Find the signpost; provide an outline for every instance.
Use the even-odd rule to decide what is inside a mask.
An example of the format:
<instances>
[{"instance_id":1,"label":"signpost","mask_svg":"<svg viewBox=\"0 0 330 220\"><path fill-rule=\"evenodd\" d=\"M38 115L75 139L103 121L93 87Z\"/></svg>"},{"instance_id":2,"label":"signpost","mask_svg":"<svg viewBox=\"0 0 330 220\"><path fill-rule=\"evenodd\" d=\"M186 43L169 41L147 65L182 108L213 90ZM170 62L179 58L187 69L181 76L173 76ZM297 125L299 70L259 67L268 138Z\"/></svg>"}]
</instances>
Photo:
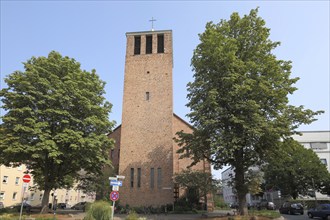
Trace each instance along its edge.
<instances>
[{"instance_id":1,"label":"signpost","mask_svg":"<svg viewBox=\"0 0 330 220\"><path fill-rule=\"evenodd\" d=\"M25 183L29 183L31 179L31 176L29 174L25 174L22 179L23 179L24 184Z\"/></svg>"},{"instance_id":2,"label":"signpost","mask_svg":"<svg viewBox=\"0 0 330 220\"><path fill-rule=\"evenodd\" d=\"M119 192L117 191L112 191L110 194L110 199L114 202L118 200L119 198Z\"/></svg>"},{"instance_id":3,"label":"signpost","mask_svg":"<svg viewBox=\"0 0 330 220\"><path fill-rule=\"evenodd\" d=\"M114 180L110 180L110 185L113 186L122 186L122 181Z\"/></svg>"},{"instance_id":4,"label":"signpost","mask_svg":"<svg viewBox=\"0 0 330 220\"><path fill-rule=\"evenodd\" d=\"M19 220L21 220L23 208L24 200L25 191L28 186L29 181L30 183L31 177L29 174L25 174L22 178L23 182L23 189L22 198L22 202L20 211L20 215Z\"/></svg>"},{"instance_id":5,"label":"signpost","mask_svg":"<svg viewBox=\"0 0 330 220\"><path fill-rule=\"evenodd\" d=\"M121 176L117 175L116 177L109 177L110 182L110 186L112 186L112 190L113 190L110 194L110 201L111 199L113 203L112 210L112 215L111 219L113 219L114 216L115 202L116 201L119 199L119 187L123 186L122 185L122 181L117 180L120 179L125 179L125 176Z\"/></svg>"},{"instance_id":6,"label":"signpost","mask_svg":"<svg viewBox=\"0 0 330 220\"><path fill-rule=\"evenodd\" d=\"M115 205L115 200L116 202L119 198L119 192L117 191L112 191L110 194L110 198L113 202L112 213L112 218L113 220Z\"/></svg>"}]
</instances>

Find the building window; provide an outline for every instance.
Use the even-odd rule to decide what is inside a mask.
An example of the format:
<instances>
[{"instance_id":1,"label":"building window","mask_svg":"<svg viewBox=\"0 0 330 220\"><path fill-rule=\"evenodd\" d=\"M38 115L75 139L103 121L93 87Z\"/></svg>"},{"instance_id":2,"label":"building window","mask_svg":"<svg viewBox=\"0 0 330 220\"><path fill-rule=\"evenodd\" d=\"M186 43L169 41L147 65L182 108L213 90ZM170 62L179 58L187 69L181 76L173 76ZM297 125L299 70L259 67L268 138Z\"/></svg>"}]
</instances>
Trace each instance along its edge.
<instances>
[{"instance_id":1,"label":"building window","mask_svg":"<svg viewBox=\"0 0 330 220\"><path fill-rule=\"evenodd\" d=\"M3 181L1 182L5 183L8 183L8 176L3 176Z\"/></svg>"},{"instance_id":2,"label":"building window","mask_svg":"<svg viewBox=\"0 0 330 220\"><path fill-rule=\"evenodd\" d=\"M141 186L141 168L138 168L137 171L137 187L140 188Z\"/></svg>"},{"instance_id":3,"label":"building window","mask_svg":"<svg viewBox=\"0 0 330 220\"><path fill-rule=\"evenodd\" d=\"M15 181L15 185L18 185L19 183L20 177L16 177Z\"/></svg>"},{"instance_id":4,"label":"building window","mask_svg":"<svg viewBox=\"0 0 330 220\"><path fill-rule=\"evenodd\" d=\"M157 37L157 53L164 53L164 35L162 34L158 34Z\"/></svg>"},{"instance_id":5,"label":"building window","mask_svg":"<svg viewBox=\"0 0 330 220\"><path fill-rule=\"evenodd\" d=\"M34 200L35 194L36 193L31 193L30 200Z\"/></svg>"},{"instance_id":6,"label":"building window","mask_svg":"<svg viewBox=\"0 0 330 220\"><path fill-rule=\"evenodd\" d=\"M325 159L320 159L322 164L326 165L327 167L327 160Z\"/></svg>"},{"instance_id":7,"label":"building window","mask_svg":"<svg viewBox=\"0 0 330 220\"><path fill-rule=\"evenodd\" d=\"M134 55L136 55L140 54L141 46L141 36L135 36L134 39Z\"/></svg>"},{"instance_id":8,"label":"building window","mask_svg":"<svg viewBox=\"0 0 330 220\"><path fill-rule=\"evenodd\" d=\"M158 168L157 171L157 187L160 188L161 188L162 184L162 172L161 168Z\"/></svg>"},{"instance_id":9,"label":"building window","mask_svg":"<svg viewBox=\"0 0 330 220\"><path fill-rule=\"evenodd\" d=\"M130 179L130 185L132 189L134 186L134 168L131 168Z\"/></svg>"},{"instance_id":10,"label":"building window","mask_svg":"<svg viewBox=\"0 0 330 220\"><path fill-rule=\"evenodd\" d=\"M146 54L151 54L152 52L152 35L147 35L146 38Z\"/></svg>"},{"instance_id":11,"label":"building window","mask_svg":"<svg viewBox=\"0 0 330 220\"><path fill-rule=\"evenodd\" d=\"M150 173L150 187L153 188L154 188L154 168L151 168Z\"/></svg>"},{"instance_id":12,"label":"building window","mask_svg":"<svg viewBox=\"0 0 330 220\"><path fill-rule=\"evenodd\" d=\"M42 200L43 194L40 194L39 196L39 200Z\"/></svg>"},{"instance_id":13,"label":"building window","mask_svg":"<svg viewBox=\"0 0 330 220\"><path fill-rule=\"evenodd\" d=\"M120 149L118 149L118 160L120 157Z\"/></svg>"},{"instance_id":14,"label":"building window","mask_svg":"<svg viewBox=\"0 0 330 220\"><path fill-rule=\"evenodd\" d=\"M114 149L111 150L111 156L110 154L111 159L113 159L114 151Z\"/></svg>"},{"instance_id":15,"label":"building window","mask_svg":"<svg viewBox=\"0 0 330 220\"><path fill-rule=\"evenodd\" d=\"M5 192L1 191L3 192L0 192L0 201L3 200L4 200L5 196Z\"/></svg>"},{"instance_id":16,"label":"building window","mask_svg":"<svg viewBox=\"0 0 330 220\"><path fill-rule=\"evenodd\" d=\"M16 200L17 198L17 192L14 192L12 198L12 200Z\"/></svg>"},{"instance_id":17,"label":"building window","mask_svg":"<svg viewBox=\"0 0 330 220\"><path fill-rule=\"evenodd\" d=\"M327 149L327 143L320 143L314 142L316 143L311 143L311 148L314 149Z\"/></svg>"},{"instance_id":18,"label":"building window","mask_svg":"<svg viewBox=\"0 0 330 220\"><path fill-rule=\"evenodd\" d=\"M148 92L146 92L146 96L145 97L147 101L150 99L150 93Z\"/></svg>"}]
</instances>

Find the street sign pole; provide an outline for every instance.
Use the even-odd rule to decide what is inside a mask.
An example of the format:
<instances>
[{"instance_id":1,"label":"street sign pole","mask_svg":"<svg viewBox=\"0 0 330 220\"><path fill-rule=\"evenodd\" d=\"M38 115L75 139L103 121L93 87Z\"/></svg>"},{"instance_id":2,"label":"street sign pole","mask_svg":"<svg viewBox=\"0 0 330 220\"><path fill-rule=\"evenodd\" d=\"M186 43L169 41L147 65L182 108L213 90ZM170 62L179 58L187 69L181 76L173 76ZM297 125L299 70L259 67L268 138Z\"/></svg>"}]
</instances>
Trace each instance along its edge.
<instances>
[{"instance_id":1,"label":"street sign pole","mask_svg":"<svg viewBox=\"0 0 330 220\"><path fill-rule=\"evenodd\" d=\"M21 220L22 216L23 207L24 199L25 191L28 186L29 181L30 183L31 177L29 174L25 174L22 179L23 181L23 187L22 200L20 212L20 215L19 220Z\"/></svg>"},{"instance_id":2,"label":"street sign pole","mask_svg":"<svg viewBox=\"0 0 330 220\"><path fill-rule=\"evenodd\" d=\"M114 211L115 205L115 201L113 201L112 211L112 215L111 220L113 220L114 216Z\"/></svg>"},{"instance_id":3,"label":"street sign pole","mask_svg":"<svg viewBox=\"0 0 330 220\"><path fill-rule=\"evenodd\" d=\"M20 215L19 220L21 220L22 216L23 206L24 201L24 197L26 186L25 188L25 183L23 183L23 188L22 201L20 211Z\"/></svg>"},{"instance_id":4,"label":"street sign pole","mask_svg":"<svg viewBox=\"0 0 330 220\"><path fill-rule=\"evenodd\" d=\"M118 179L125 179L125 176L121 176L117 175L116 177L109 177L110 182L110 186L114 187L111 189L113 190L110 194L110 198L112 201L113 202L112 207L111 219L115 218L114 217L115 201L119 199L119 187L123 186L122 185L122 181L118 181Z\"/></svg>"},{"instance_id":5,"label":"street sign pole","mask_svg":"<svg viewBox=\"0 0 330 220\"><path fill-rule=\"evenodd\" d=\"M119 192L117 191L112 191L110 194L110 199L111 199L113 203L112 210L112 220L114 216L115 202L116 201L119 199Z\"/></svg>"}]
</instances>

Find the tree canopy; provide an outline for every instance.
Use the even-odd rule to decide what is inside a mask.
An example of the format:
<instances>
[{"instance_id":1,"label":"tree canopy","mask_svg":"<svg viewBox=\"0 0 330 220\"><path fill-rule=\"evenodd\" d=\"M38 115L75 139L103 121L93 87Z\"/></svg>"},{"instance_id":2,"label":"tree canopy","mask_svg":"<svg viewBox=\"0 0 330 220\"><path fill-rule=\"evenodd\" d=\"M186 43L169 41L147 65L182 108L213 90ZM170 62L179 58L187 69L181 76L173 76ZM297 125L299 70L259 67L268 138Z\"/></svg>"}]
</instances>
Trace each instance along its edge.
<instances>
[{"instance_id":1,"label":"tree canopy","mask_svg":"<svg viewBox=\"0 0 330 220\"><path fill-rule=\"evenodd\" d=\"M179 173L174 176L174 182L180 186L181 188L185 188L186 190L186 195L190 203L196 205L199 203L200 198L204 199L206 206L207 200L207 194L215 191L220 188L220 181L213 179L212 178L211 174L206 172L195 170L186 169Z\"/></svg>"},{"instance_id":2,"label":"tree canopy","mask_svg":"<svg viewBox=\"0 0 330 220\"><path fill-rule=\"evenodd\" d=\"M288 96L298 89L293 86L299 78L290 78L292 62L278 59L272 52L281 43L270 40L270 29L265 26L265 21L258 14L258 9L252 9L249 14L242 17L237 13L233 13L229 20L222 20L216 24L211 22L207 23L205 31L199 35L200 42L194 51L191 63L194 73L194 81L187 84L189 101L187 105L191 110L188 116L195 129L191 135L180 131L178 141L181 146L180 152L186 157L192 157L197 162L206 158L213 164L216 169L226 165L231 165L235 171L234 184L237 192L241 214L247 213L245 196L248 191L248 187L245 174L249 167L262 163L269 152L276 149L279 142L293 134L299 125L311 123L316 115L321 113L321 111L314 112L301 106L296 107L289 104Z\"/></svg>"},{"instance_id":3,"label":"tree canopy","mask_svg":"<svg viewBox=\"0 0 330 220\"><path fill-rule=\"evenodd\" d=\"M320 159L312 149L306 149L296 141L291 139L288 139L281 143L279 151L271 153L267 159L267 164L263 167L265 184L267 188L272 188L281 191L282 196L289 195L295 199L300 195L307 195L310 190L316 190L330 195L329 185L330 187L330 174L325 165L321 163Z\"/></svg>"},{"instance_id":4,"label":"tree canopy","mask_svg":"<svg viewBox=\"0 0 330 220\"><path fill-rule=\"evenodd\" d=\"M3 122L1 126L0 163L8 166L22 164L26 164L29 172L33 175L39 189L45 191L42 203L45 207L48 203L50 190L72 186L75 180L79 180L82 174L101 173L103 166L110 163L108 156L109 149L113 146L113 141L105 135L112 130L114 123L109 121L108 116L112 105L105 100L104 82L98 77L95 70L88 72L80 68L80 63L69 57L62 57L58 52L52 51L45 57L33 57L24 63L24 71L16 71L6 77L5 81L8 86L0 91L2 106L6 111L5 115L1 117Z\"/></svg>"}]
</instances>

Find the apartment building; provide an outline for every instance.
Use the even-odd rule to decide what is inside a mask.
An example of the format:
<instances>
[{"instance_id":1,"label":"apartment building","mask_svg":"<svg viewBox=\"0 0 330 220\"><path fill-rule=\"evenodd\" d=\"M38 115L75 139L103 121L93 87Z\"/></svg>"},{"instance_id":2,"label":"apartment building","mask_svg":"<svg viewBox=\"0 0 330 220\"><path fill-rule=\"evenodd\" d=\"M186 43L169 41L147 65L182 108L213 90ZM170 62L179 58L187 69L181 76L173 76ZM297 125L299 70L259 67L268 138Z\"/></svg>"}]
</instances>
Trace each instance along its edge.
<instances>
[{"instance_id":1,"label":"apartment building","mask_svg":"<svg viewBox=\"0 0 330 220\"><path fill-rule=\"evenodd\" d=\"M302 131L300 135L293 135L292 137L306 148L311 149L317 154L320 159L322 163L326 165L329 172L330 172L330 131ZM228 204L231 204L237 202L237 198L233 188L228 184L231 180L235 174L231 167L222 172L223 190L224 201ZM277 192L269 192L265 193L265 199L269 201L280 200L281 196L280 192L276 191ZM246 198L247 203L251 204L255 204L261 199L257 197L247 193ZM327 195L322 194L317 192L315 196L319 199L329 199L330 197Z\"/></svg>"},{"instance_id":2,"label":"apartment building","mask_svg":"<svg viewBox=\"0 0 330 220\"><path fill-rule=\"evenodd\" d=\"M38 190L31 188L35 185L33 181L33 176L29 183L27 189L23 195L23 183L22 178L27 170L25 164L18 167L9 167L2 165L0 167L0 202L4 202L3 203L5 207L11 206L22 202L23 199L28 203L32 205L40 205L43 197L43 191ZM59 189L50 193L56 197L50 196L49 203L53 203L54 198L57 203L66 203L72 206L77 203L85 201L90 202L95 201L95 194L88 195L79 190L73 189Z\"/></svg>"}]
</instances>

